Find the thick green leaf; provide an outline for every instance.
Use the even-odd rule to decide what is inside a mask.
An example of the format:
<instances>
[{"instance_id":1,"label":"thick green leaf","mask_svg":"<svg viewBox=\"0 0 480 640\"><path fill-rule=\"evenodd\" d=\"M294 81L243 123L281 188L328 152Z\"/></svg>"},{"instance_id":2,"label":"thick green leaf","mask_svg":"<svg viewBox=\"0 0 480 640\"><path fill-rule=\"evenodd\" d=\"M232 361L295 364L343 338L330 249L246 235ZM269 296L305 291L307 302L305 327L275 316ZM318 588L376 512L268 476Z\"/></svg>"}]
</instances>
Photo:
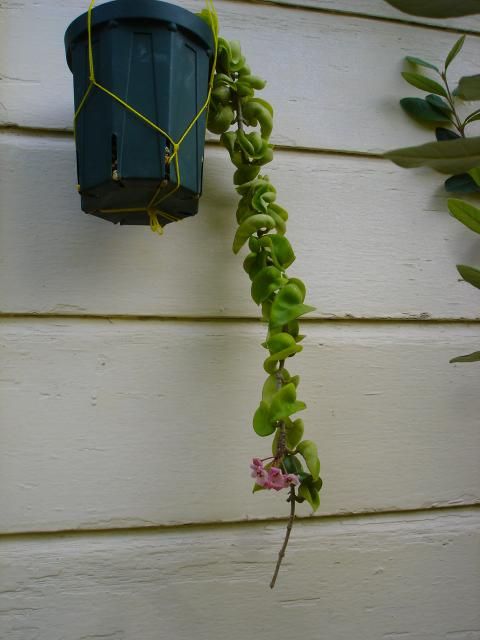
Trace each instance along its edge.
<instances>
[{"instance_id":1,"label":"thick green leaf","mask_svg":"<svg viewBox=\"0 0 480 640\"><path fill-rule=\"evenodd\" d=\"M442 173L455 174L462 173L472 168L480 165L480 137L472 137L428 143L418 146L392 150L386 153L384 156L403 168L413 168L423 166L428 166Z\"/></svg>"},{"instance_id":2,"label":"thick green leaf","mask_svg":"<svg viewBox=\"0 0 480 640\"><path fill-rule=\"evenodd\" d=\"M435 129L435 133L437 141L444 141L448 140L457 139L461 137L461 136L454 131L442 127L438 127Z\"/></svg>"},{"instance_id":3,"label":"thick green leaf","mask_svg":"<svg viewBox=\"0 0 480 640\"><path fill-rule=\"evenodd\" d=\"M319 476L320 470L320 462L318 457L318 453L316 444L312 441L308 440L303 440L297 447L297 451L302 455L309 470L312 475L313 480L317 480Z\"/></svg>"},{"instance_id":4,"label":"thick green leaf","mask_svg":"<svg viewBox=\"0 0 480 640\"><path fill-rule=\"evenodd\" d=\"M233 253L238 253L249 237L260 230L268 229L269 230L275 227L275 223L271 216L264 214L255 214L247 218L238 228L235 235L233 243Z\"/></svg>"},{"instance_id":5,"label":"thick green leaf","mask_svg":"<svg viewBox=\"0 0 480 640\"><path fill-rule=\"evenodd\" d=\"M287 418L291 415L305 409L306 407L305 403L296 400L296 389L294 385L289 383L280 389L273 398L271 403L269 417L271 422L278 421Z\"/></svg>"},{"instance_id":6,"label":"thick green leaf","mask_svg":"<svg viewBox=\"0 0 480 640\"><path fill-rule=\"evenodd\" d=\"M474 75L472 76L465 76L460 79L458 87L456 91L456 95L465 100L480 100L480 75Z\"/></svg>"},{"instance_id":7,"label":"thick green leaf","mask_svg":"<svg viewBox=\"0 0 480 640\"><path fill-rule=\"evenodd\" d=\"M458 54L460 51L464 43L466 35L462 35L455 43L447 56L445 64L445 70L447 69L450 64Z\"/></svg>"},{"instance_id":8,"label":"thick green leaf","mask_svg":"<svg viewBox=\"0 0 480 640\"><path fill-rule=\"evenodd\" d=\"M470 229L479 234L480 234L480 209L462 200L456 199L448 199L448 207L452 216Z\"/></svg>"},{"instance_id":9,"label":"thick green leaf","mask_svg":"<svg viewBox=\"0 0 480 640\"><path fill-rule=\"evenodd\" d=\"M466 265L456 265L459 273L464 280L476 288L480 289L480 270L470 266Z\"/></svg>"},{"instance_id":10,"label":"thick green leaf","mask_svg":"<svg viewBox=\"0 0 480 640\"><path fill-rule=\"evenodd\" d=\"M253 300L259 305L269 298L272 293L282 287L287 281L287 280L277 268L273 266L269 266L262 269L253 279L251 289L251 295Z\"/></svg>"},{"instance_id":11,"label":"thick green leaf","mask_svg":"<svg viewBox=\"0 0 480 640\"><path fill-rule=\"evenodd\" d=\"M296 448L303 436L304 430L304 425L303 420L298 419L288 425L286 431L286 443L288 448L292 450Z\"/></svg>"},{"instance_id":12,"label":"thick green leaf","mask_svg":"<svg viewBox=\"0 0 480 640\"><path fill-rule=\"evenodd\" d=\"M291 473L298 474L302 472L302 465L300 461L293 455L289 455L284 458L283 463L286 472Z\"/></svg>"},{"instance_id":13,"label":"thick green leaf","mask_svg":"<svg viewBox=\"0 0 480 640\"><path fill-rule=\"evenodd\" d=\"M427 77L417 73L407 72L402 72L402 76L408 83L417 88L424 91L442 96L447 98L447 92L440 84L433 80Z\"/></svg>"},{"instance_id":14,"label":"thick green leaf","mask_svg":"<svg viewBox=\"0 0 480 640\"><path fill-rule=\"evenodd\" d=\"M399 10L411 15L435 18L445 18L465 16L480 13L480 0L386 0L390 5Z\"/></svg>"},{"instance_id":15,"label":"thick green leaf","mask_svg":"<svg viewBox=\"0 0 480 640\"><path fill-rule=\"evenodd\" d=\"M434 65L417 57L412 56L408 56L405 58L409 63L428 68L434 70L439 73L440 73L439 68Z\"/></svg>"},{"instance_id":16,"label":"thick green leaf","mask_svg":"<svg viewBox=\"0 0 480 640\"><path fill-rule=\"evenodd\" d=\"M315 308L308 305L303 304L303 300L305 295L305 289L302 282L300 286L290 278L288 285L287 283L276 295L272 305L269 328L274 329L282 327L294 320L305 314L315 310Z\"/></svg>"},{"instance_id":17,"label":"thick green leaf","mask_svg":"<svg viewBox=\"0 0 480 640\"><path fill-rule=\"evenodd\" d=\"M466 362L470 363L475 362L479 362L480 360L480 351L477 351L470 354L462 356L458 356L450 360L450 363L459 363Z\"/></svg>"},{"instance_id":18,"label":"thick green leaf","mask_svg":"<svg viewBox=\"0 0 480 640\"><path fill-rule=\"evenodd\" d=\"M281 385L286 381L290 381L288 372L285 368L280 372L276 372L268 376L263 386L262 391L262 400L268 405L270 405L274 396L279 390Z\"/></svg>"},{"instance_id":19,"label":"thick green leaf","mask_svg":"<svg viewBox=\"0 0 480 640\"><path fill-rule=\"evenodd\" d=\"M434 94L428 94L425 99L432 107L445 114L448 115L452 113L452 110L449 104L445 100L438 96Z\"/></svg>"},{"instance_id":20,"label":"thick green leaf","mask_svg":"<svg viewBox=\"0 0 480 640\"><path fill-rule=\"evenodd\" d=\"M480 191L480 187L475 181L467 172L463 174L456 175L447 179L444 184L445 188L448 193L477 193Z\"/></svg>"},{"instance_id":21,"label":"thick green leaf","mask_svg":"<svg viewBox=\"0 0 480 640\"><path fill-rule=\"evenodd\" d=\"M418 120L434 123L449 123L450 119L449 117L435 108L424 99L420 98L404 98L400 100L400 105L408 115Z\"/></svg>"},{"instance_id":22,"label":"thick green leaf","mask_svg":"<svg viewBox=\"0 0 480 640\"><path fill-rule=\"evenodd\" d=\"M297 344L293 337L286 333L282 332L282 333L277 334L268 339L267 346L271 354L264 362L264 368L266 372L271 374L275 372L276 368L277 362L284 360L289 357L302 350L302 346Z\"/></svg>"},{"instance_id":23,"label":"thick green leaf","mask_svg":"<svg viewBox=\"0 0 480 640\"><path fill-rule=\"evenodd\" d=\"M259 406L254 415L253 422L253 427L257 435L264 437L270 435L274 432L276 427L271 423L269 415L269 408L267 404L262 401Z\"/></svg>"},{"instance_id":24,"label":"thick green leaf","mask_svg":"<svg viewBox=\"0 0 480 640\"><path fill-rule=\"evenodd\" d=\"M299 488L298 495L309 503L311 507L314 512L319 508L320 504L320 500L318 491L312 484L302 483Z\"/></svg>"},{"instance_id":25,"label":"thick green leaf","mask_svg":"<svg viewBox=\"0 0 480 640\"><path fill-rule=\"evenodd\" d=\"M287 269L295 261L295 255L290 243L286 237L277 234L272 236L271 235L272 249L272 257L283 269Z\"/></svg>"}]
</instances>

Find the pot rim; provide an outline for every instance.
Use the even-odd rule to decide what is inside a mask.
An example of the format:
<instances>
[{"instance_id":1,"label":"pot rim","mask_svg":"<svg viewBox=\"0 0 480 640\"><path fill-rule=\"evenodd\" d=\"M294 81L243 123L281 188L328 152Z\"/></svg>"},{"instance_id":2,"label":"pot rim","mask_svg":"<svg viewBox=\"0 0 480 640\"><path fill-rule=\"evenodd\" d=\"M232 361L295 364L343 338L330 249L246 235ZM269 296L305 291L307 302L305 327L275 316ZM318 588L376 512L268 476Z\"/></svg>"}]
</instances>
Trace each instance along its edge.
<instances>
[{"instance_id":1,"label":"pot rim","mask_svg":"<svg viewBox=\"0 0 480 640\"><path fill-rule=\"evenodd\" d=\"M207 23L193 13L182 7L160 0L113 0L93 8L92 13L92 29L106 22L117 19L127 20L134 19L147 19L174 24L182 29L190 32L200 40L211 56L214 48L213 34ZM71 47L73 43L87 32L87 22L88 12L85 12L75 19L66 30L64 40L68 66L71 70Z\"/></svg>"}]
</instances>

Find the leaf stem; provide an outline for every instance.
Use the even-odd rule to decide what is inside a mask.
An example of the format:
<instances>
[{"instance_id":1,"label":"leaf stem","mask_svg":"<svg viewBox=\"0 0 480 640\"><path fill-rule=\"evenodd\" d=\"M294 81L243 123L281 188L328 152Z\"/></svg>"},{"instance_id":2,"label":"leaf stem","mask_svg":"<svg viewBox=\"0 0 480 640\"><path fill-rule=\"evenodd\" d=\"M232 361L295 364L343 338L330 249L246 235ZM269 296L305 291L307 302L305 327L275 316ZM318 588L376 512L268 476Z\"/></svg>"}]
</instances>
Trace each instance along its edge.
<instances>
[{"instance_id":1,"label":"leaf stem","mask_svg":"<svg viewBox=\"0 0 480 640\"><path fill-rule=\"evenodd\" d=\"M272 590L275 586L280 567L286 551L293 525L295 517L295 512L296 498L295 489L293 484L290 489L290 494L288 499L286 500L290 502L290 516L288 522L284 541L279 553L274 573L272 579L270 583L270 587Z\"/></svg>"},{"instance_id":2,"label":"leaf stem","mask_svg":"<svg viewBox=\"0 0 480 640\"><path fill-rule=\"evenodd\" d=\"M446 75L446 71L444 71L440 74L445 85L446 90L447 94L447 99L450 106L451 107L455 122L452 122L457 129L461 137L465 137L464 131L465 123L461 122L456 110L454 100L451 92L449 87Z\"/></svg>"}]
</instances>

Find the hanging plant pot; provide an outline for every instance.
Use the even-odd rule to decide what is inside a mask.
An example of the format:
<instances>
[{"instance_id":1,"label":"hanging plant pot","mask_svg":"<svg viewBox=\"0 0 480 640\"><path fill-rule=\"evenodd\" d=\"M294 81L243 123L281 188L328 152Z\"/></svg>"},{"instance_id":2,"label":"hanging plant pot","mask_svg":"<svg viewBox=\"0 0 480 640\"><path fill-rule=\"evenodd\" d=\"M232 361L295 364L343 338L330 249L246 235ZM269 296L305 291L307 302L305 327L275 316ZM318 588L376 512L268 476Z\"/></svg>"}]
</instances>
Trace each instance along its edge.
<instances>
[{"instance_id":1,"label":"hanging plant pot","mask_svg":"<svg viewBox=\"0 0 480 640\"><path fill-rule=\"evenodd\" d=\"M82 210L119 224L150 224L153 212L162 224L196 214L201 191L206 120L206 110L193 122L207 100L209 77L214 51L214 40L209 26L194 14L182 8L157 0L116 0L99 6L90 11L90 31L88 13L81 15L66 30L65 39L67 62L73 74L75 110L75 133L78 179ZM192 123L194 123L179 146L175 146Z\"/></svg>"}]
</instances>

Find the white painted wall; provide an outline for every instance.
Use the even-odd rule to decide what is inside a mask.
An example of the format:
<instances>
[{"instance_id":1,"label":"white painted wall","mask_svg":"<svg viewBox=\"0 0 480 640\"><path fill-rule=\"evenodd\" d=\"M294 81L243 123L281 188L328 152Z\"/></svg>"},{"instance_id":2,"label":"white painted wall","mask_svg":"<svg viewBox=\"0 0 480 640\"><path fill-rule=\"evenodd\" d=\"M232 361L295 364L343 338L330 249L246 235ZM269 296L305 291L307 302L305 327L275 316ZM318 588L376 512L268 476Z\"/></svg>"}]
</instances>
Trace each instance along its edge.
<instances>
[{"instance_id":1,"label":"white painted wall","mask_svg":"<svg viewBox=\"0 0 480 640\"><path fill-rule=\"evenodd\" d=\"M325 484L318 517L302 509L275 592L267 586L283 534L284 497L250 494L249 459L267 449L250 428L262 378L263 333L239 259L231 254L235 203L229 163L218 145L207 144L205 190L198 217L169 227L161 239L145 228L119 228L81 213L75 187L71 77L64 61L63 33L70 20L87 8L84 0L7 0L0 5L0 618L0 639L13 640L164 640L242 638L333 640L480 640L480 504L478 366L448 365L450 357L479 349L479 297L456 276L455 263L480 261L476 238L448 216L439 177L429 172L406 173L378 157L381 150L430 138L402 115L397 99L411 93L398 74L406 53L440 60L462 30L471 32L454 73L477 72L480 57L479 18L440 21L407 20L380 0L278 0L274 2L216 1L224 35L241 40L253 69L270 81L266 93L276 108L276 160L268 170L290 215L289 234L298 258L291 271L305 279L316 311L305 324L305 349L291 367L301 373L308 434L319 443ZM188 9L200 8L199 0L181 0Z\"/></svg>"}]
</instances>

